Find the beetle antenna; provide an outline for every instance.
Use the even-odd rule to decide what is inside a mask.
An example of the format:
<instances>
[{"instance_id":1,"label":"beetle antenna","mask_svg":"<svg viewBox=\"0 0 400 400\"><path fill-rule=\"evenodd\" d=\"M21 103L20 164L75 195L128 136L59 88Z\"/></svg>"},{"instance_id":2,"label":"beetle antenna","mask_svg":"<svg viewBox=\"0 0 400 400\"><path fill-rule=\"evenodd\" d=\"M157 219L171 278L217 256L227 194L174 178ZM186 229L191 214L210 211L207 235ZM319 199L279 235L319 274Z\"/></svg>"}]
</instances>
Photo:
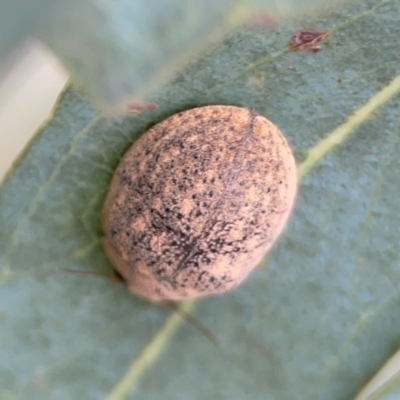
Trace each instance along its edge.
<instances>
[{"instance_id":1,"label":"beetle antenna","mask_svg":"<svg viewBox=\"0 0 400 400\"><path fill-rule=\"evenodd\" d=\"M158 304L180 315L183 319L194 327L199 331L218 347L220 347L220 344L216 336L206 327L198 320L189 313L181 309L175 302L165 301Z\"/></svg>"},{"instance_id":2,"label":"beetle antenna","mask_svg":"<svg viewBox=\"0 0 400 400\"><path fill-rule=\"evenodd\" d=\"M213 333L198 320L191 315L187 312L179 308L177 304L169 301L154 303L180 315L183 319L194 327L210 340L213 343L217 346L220 347L219 341ZM102 277L116 283L125 283L124 279L116 272L112 274L93 271L76 270L67 268L61 268L59 269L65 272L72 273L83 275L93 275Z\"/></svg>"},{"instance_id":3,"label":"beetle antenna","mask_svg":"<svg viewBox=\"0 0 400 400\"><path fill-rule=\"evenodd\" d=\"M76 270L67 268L61 268L59 269L65 272L78 274L83 275L93 275L102 277L116 283L124 283L123 279L120 275L115 272L112 274L93 271Z\"/></svg>"}]
</instances>

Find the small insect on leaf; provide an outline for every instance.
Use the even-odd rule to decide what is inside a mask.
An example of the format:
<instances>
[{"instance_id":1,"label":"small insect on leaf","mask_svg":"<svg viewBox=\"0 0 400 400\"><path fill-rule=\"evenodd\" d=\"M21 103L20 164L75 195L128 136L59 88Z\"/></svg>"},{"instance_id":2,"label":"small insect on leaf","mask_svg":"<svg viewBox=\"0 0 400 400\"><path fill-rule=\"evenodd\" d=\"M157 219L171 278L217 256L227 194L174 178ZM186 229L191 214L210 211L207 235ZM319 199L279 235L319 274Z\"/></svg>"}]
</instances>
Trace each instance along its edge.
<instances>
[{"instance_id":1,"label":"small insect on leaf","mask_svg":"<svg viewBox=\"0 0 400 400\"><path fill-rule=\"evenodd\" d=\"M322 32L311 29L307 29L305 30L301 30L294 34L290 40L289 45L291 51L295 52L300 51L307 50L311 52L318 52L321 48L317 45L329 35L328 31L322 31Z\"/></svg>"},{"instance_id":2,"label":"small insect on leaf","mask_svg":"<svg viewBox=\"0 0 400 400\"><path fill-rule=\"evenodd\" d=\"M238 107L213 105L191 109L174 115L154 126L137 140L123 157L114 174L104 206L102 219L105 236L103 243L106 253L133 293L154 302L187 300L193 298L224 293L237 287L258 264L283 230L294 203L297 186L297 175L294 158L290 148L277 126L253 111Z\"/></svg>"}]
</instances>

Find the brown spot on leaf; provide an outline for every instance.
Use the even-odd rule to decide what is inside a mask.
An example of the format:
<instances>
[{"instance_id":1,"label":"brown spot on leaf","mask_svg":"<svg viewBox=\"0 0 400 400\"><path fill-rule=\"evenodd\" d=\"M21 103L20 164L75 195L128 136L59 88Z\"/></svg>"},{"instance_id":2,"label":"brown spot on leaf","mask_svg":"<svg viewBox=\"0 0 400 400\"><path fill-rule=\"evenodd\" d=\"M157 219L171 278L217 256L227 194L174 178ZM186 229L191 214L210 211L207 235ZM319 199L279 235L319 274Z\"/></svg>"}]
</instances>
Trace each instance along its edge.
<instances>
[{"instance_id":1,"label":"brown spot on leaf","mask_svg":"<svg viewBox=\"0 0 400 400\"><path fill-rule=\"evenodd\" d=\"M295 33L290 40L289 44L290 50L294 52L307 50L313 52L318 52L321 48L317 45L329 35L328 31L318 31L311 29L304 29L306 30L301 30Z\"/></svg>"}]
</instances>

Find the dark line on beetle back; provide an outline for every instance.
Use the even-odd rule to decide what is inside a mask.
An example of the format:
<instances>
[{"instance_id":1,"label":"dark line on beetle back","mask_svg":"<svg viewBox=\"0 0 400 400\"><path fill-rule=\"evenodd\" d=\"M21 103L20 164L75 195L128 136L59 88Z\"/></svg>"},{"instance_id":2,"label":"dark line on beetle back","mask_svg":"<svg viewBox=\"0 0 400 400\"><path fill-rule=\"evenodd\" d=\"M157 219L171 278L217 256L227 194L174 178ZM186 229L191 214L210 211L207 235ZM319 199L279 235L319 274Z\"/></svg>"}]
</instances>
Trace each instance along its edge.
<instances>
[{"instance_id":1,"label":"dark line on beetle back","mask_svg":"<svg viewBox=\"0 0 400 400\"><path fill-rule=\"evenodd\" d=\"M177 274L185 268L190 260L198 253L197 244L201 239L208 236L210 232L217 222L215 217L229 190L232 184L237 178L238 175L241 171L249 140L252 136L255 118L259 115L253 111L249 111L249 122L241 143L232 162L233 167L229 172L230 175L227 180L227 183L221 196L215 205L214 210L205 224L202 234L196 238L191 246L191 250L187 251L186 255L180 262L176 270L167 280L176 278ZM235 169L238 164L241 167Z\"/></svg>"}]
</instances>

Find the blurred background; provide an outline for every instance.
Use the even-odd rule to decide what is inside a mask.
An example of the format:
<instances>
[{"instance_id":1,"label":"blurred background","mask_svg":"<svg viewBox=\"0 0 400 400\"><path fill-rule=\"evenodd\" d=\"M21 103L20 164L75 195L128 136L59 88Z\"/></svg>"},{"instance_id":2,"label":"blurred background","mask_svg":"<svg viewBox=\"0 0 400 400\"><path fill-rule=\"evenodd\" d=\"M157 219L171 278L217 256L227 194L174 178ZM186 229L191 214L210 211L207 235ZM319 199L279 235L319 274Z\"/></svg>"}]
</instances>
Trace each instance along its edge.
<instances>
[{"instance_id":1,"label":"blurred background","mask_svg":"<svg viewBox=\"0 0 400 400\"><path fill-rule=\"evenodd\" d=\"M37 129L49 115L56 99L68 79L68 73L54 55L42 44L34 40L28 40L3 61L0 82L0 179L2 179L13 161Z\"/></svg>"}]
</instances>

